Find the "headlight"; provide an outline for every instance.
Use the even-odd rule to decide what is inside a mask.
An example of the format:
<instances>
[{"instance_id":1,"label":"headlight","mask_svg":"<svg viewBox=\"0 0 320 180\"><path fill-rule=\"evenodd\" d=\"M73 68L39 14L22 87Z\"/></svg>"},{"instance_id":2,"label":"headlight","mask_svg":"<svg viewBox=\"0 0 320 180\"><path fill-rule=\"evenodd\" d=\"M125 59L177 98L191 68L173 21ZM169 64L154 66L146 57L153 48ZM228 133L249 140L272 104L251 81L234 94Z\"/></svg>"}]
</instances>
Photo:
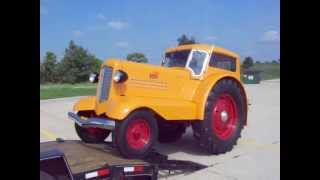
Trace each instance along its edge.
<instances>
[{"instance_id":1,"label":"headlight","mask_svg":"<svg viewBox=\"0 0 320 180\"><path fill-rule=\"evenodd\" d=\"M118 71L115 71L113 78L113 79L116 83L120 83L126 81L128 79L128 75L124 72L120 70L116 70Z\"/></svg>"},{"instance_id":2,"label":"headlight","mask_svg":"<svg viewBox=\"0 0 320 180\"><path fill-rule=\"evenodd\" d=\"M94 83L98 82L98 78L99 74L93 73L91 73L89 77L89 81L92 83Z\"/></svg>"},{"instance_id":3,"label":"headlight","mask_svg":"<svg viewBox=\"0 0 320 180\"><path fill-rule=\"evenodd\" d=\"M93 74L91 77L90 75L89 81L93 83L95 78Z\"/></svg>"}]
</instances>

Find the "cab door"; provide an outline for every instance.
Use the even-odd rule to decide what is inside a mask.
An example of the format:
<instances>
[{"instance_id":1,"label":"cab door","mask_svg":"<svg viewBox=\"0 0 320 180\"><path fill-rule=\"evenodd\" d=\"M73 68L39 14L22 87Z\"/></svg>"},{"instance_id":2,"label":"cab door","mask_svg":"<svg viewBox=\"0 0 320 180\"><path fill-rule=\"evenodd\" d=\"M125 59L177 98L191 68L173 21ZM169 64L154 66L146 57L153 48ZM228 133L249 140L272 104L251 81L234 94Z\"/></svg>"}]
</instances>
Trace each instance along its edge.
<instances>
[{"instance_id":1,"label":"cab door","mask_svg":"<svg viewBox=\"0 0 320 180\"><path fill-rule=\"evenodd\" d=\"M186 65L186 69L188 69L189 70L191 75L189 79L184 83L180 93L182 94L184 100L192 100L201 81L204 77L204 75L207 70L208 65L210 58L210 53L209 55L206 51L195 49L193 49Z\"/></svg>"}]
</instances>

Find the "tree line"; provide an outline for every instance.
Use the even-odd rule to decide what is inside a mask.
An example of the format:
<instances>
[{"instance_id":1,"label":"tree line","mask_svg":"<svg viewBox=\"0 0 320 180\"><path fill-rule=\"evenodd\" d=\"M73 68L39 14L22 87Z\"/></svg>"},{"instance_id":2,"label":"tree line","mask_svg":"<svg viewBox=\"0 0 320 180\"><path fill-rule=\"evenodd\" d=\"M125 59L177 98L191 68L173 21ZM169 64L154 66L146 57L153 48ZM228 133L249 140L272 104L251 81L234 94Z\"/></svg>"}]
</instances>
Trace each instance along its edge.
<instances>
[{"instance_id":1,"label":"tree line","mask_svg":"<svg viewBox=\"0 0 320 180\"><path fill-rule=\"evenodd\" d=\"M254 64L280 64L280 57L278 60L266 61L254 61L252 57L248 56L249 57L245 57L241 65L242 68L244 69L248 69L254 66Z\"/></svg>"},{"instance_id":2,"label":"tree line","mask_svg":"<svg viewBox=\"0 0 320 180\"><path fill-rule=\"evenodd\" d=\"M88 79L91 73L98 73L101 65L102 61L89 52L89 51L78 45L74 41L70 41L68 48L66 48L63 58L59 62L56 55L52 52L48 51L45 55L43 62L40 62L40 84L49 83L71 83L71 84L88 81ZM144 54L139 52L129 53L126 59L129 61L133 61L141 63L146 63L149 61Z\"/></svg>"},{"instance_id":3,"label":"tree line","mask_svg":"<svg viewBox=\"0 0 320 180\"><path fill-rule=\"evenodd\" d=\"M65 49L64 57L58 63L57 56L52 52L46 52L43 63L40 63L40 83L72 83L72 84L80 82L87 81L90 73L94 72L98 72L102 61L97 58L87 50L80 46L75 44L73 41L70 41L68 48Z\"/></svg>"},{"instance_id":4,"label":"tree line","mask_svg":"<svg viewBox=\"0 0 320 180\"><path fill-rule=\"evenodd\" d=\"M71 83L71 84L88 81L89 75L92 73L98 73L101 65L102 61L89 52L88 50L79 45L75 44L75 42L71 40L68 46L65 50L64 55L62 59L58 61L57 56L52 52L48 51L45 56L43 62L40 62L40 84L47 83ZM252 57L245 57L241 65L242 69L248 69L254 65L254 63L258 64L267 63L280 63L280 59L267 62L254 61ZM140 63L148 63L148 59L143 53L139 52L135 52L127 55L126 59L129 61L132 61ZM198 43L193 36L189 37L183 33L177 40L178 46L182 45L191 44L196 44Z\"/></svg>"}]
</instances>

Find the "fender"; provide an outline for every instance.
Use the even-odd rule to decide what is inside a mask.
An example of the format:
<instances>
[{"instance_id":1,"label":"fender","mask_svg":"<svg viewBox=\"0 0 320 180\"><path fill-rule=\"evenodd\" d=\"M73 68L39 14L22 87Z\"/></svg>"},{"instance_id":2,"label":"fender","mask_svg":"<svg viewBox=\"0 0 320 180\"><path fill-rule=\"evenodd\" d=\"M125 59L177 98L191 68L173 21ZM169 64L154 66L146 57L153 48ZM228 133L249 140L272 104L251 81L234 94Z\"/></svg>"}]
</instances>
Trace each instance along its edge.
<instances>
[{"instance_id":1,"label":"fender","mask_svg":"<svg viewBox=\"0 0 320 180\"><path fill-rule=\"evenodd\" d=\"M191 120L195 119L196 113L196 104L188 101L179 101L167 99L159 98L130 97L121 96L116 98L109 99L109 100L98 105L96 103L96 97L92 96L81 99L74 105L73 110L77 112L80 111L84 111L91 110L95 111L98 116L104 114L108 117L115 120L122 120L126 118L130 113L138 109L146 108L168 120ZM177 113L177 109L185 115L181 119L181 114Z\"/></svg>"},{"instance_id":2,"label":"fender","mask_svg":"<svg viewBox=\"0 0 320 180\"><path fill-rule=\"evenodd\" d=\"M90 97L86 97L81 99L77 102L75 104L73 107L73 110L77 112L80 111L94 110L95 109L96 101L96 97L94 96L88 96Z\"/></svg>"},{"instance_id":3,"label":"fender","mask_svg":"<svg viewBox=\"0 0 320 180\"><path fill-rule=\"evenodd\" d=\"M240 80L235 76L228 74L228 75L220 73L219 74L215 74L208 77L204 80L198 88L195 97L194 95L194 100L198 106L197 109L197 119L202 120L204 119L205 109L206 101L208 96L210 92L213 88L218 82L219 81L226 78L229 78L237 82L240 88L241 88L241 92L246 106L245 107L245 126L247 123L247 111L248 107L247 98L244 88Z\"/></svg>"},{"instance_id":4,"label":"fender","mask_svg":"<svg viewBox=\"0 0 320 180\"><path fill-rule=\"evenodd\" d=\"M99 115L104 114L108 117L115 120L122 120L126 118L130 113L138 109L144 108L148 109L162 117L167 120L193 120L196 115L196 103L189 101L177 101L173 99L156 98L144 97L133 97L119 96L121 97L111 99L97 106L96 113ZM182 119L180 112L184 115ZM179 109L179 113L177 113L177 109Z\"/></svg>"}]
</instances>

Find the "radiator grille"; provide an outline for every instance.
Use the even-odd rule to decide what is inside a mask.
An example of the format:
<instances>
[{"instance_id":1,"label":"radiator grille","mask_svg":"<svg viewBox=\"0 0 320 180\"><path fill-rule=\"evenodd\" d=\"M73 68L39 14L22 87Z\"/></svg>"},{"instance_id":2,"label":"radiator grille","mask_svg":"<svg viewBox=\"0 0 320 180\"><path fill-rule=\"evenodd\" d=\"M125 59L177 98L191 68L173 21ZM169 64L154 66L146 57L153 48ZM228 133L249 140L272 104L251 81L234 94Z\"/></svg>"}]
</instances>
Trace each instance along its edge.
<instances>
[{"instance_id":1,"label":"radiator grille","mask_svg":"<svg viewBox=\"0 0 320 180\"><path fill-rule=\"evenodd\" d=\"M105 67L101 70L100 74L99 83L97 90L98 90L97 95L100 103L101 102L106 101L108 98L111 84L112 78L112 70L114 70L110 67Z\"/></svg>"}]
</instances>

